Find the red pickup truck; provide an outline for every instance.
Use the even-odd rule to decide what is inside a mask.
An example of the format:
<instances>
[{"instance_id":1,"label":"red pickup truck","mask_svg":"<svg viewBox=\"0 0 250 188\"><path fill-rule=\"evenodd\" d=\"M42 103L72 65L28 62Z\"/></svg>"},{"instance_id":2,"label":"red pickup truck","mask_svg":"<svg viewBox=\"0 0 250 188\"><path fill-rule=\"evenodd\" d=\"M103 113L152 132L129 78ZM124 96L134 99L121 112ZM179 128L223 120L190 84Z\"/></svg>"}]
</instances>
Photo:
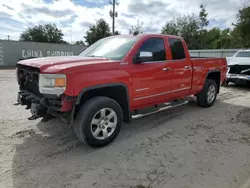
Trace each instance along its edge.
<instances>
[{"instance_id":1,"label":"red pickup truck","mask_svg":"<svg viewBox=\"0 0 250 188\"><path fill-rule=\"evenodd\" d=\"M96 42L77 56L63 57L54 57L38 58L19 61L17 64L17 78L20 90L18 93L18 104L25 105L26 109L30 109L32 115L29 119L31 120L43 117L43 121L47 121L52 117L58 117L72 125L74 132L80 141L92 146L103 146L111 142L115 139L119 132L123 121L130 122L133 114L141 113L146 109L153 106L157 111L165 105L170 105L179 100L184 100L187 96L197 96L197 102L200 106L207 107L212 106L214 102L226 75L227 69L226 59L222 58L191 58L189 54L187 46L185 42L181 37L157 34L121 35L104 38Z\"/></svg>"}]
</instances>

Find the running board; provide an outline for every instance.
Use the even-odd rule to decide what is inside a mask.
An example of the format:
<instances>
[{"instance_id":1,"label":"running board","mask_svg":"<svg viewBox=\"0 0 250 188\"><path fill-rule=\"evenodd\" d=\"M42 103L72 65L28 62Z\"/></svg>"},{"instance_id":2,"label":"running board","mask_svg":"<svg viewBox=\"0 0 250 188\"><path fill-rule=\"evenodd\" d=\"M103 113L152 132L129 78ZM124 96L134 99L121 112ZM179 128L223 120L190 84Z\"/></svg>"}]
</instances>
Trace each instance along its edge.
<instances>
[{"instance_id":1,"label":"running board","mask_svg":"<svg viewBox=\"0 0 250 188\"><path fill-rule=\"evenodd\" d=\"M156 110L150 112L144 113L137 113L139 114L132 115L132 119L135 119L143 117L154 114L159 112L164 111L168 109L174 108L180 106L184 105L190 102L187 100L181 100L183 101L179 101L170 103L166 103L162 104L165 106L160 108L159 108Z\"/></svg>"}]
</instances>

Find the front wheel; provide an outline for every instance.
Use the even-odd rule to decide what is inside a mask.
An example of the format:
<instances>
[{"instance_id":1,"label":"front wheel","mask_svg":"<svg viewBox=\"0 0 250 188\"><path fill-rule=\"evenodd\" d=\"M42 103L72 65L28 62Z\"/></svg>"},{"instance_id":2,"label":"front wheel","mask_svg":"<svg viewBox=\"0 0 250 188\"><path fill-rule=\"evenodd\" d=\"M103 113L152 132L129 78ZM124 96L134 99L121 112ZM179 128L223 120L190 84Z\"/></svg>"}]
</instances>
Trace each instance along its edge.
<instances>
[{"instance_id":1,"label":"front wheel","mask_svg":"<svg viewBox=\"0 0 250 188\"><path fill-rule=\"evenodd\" d=\"M216 99L218 91L218 87L215 81L210 79L207 79L203 89L197 96L197 102L200 106L205 107L209 107L213 105Z\"/></svg>"},{"instance_id":2,"label":"front wheel","mask_svg":"<svg viewBox=\"0 0 250 188\"><path fill-rule=\"evenodd\" d=\"M83 104L80 110L77 114L74 125L74 128L76 135L80 141L88 145L97 147L104 146L108 144L114 140L117 136L119 134L123 119L123 115L122 110L119 104L114 100L110 98L106 97L94 97Z\"/></svg>"}]
</instances>

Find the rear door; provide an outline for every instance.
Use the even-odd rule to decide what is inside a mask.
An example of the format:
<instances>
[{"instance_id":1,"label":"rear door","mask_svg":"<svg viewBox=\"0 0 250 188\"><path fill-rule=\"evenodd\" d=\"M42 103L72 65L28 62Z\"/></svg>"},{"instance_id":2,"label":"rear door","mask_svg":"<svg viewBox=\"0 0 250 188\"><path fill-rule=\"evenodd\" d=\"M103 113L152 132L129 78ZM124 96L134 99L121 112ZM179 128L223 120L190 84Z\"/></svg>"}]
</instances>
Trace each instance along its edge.
<instances>
[{"instance_id":1,"label":"rear door","mask_svg":"<svg viewBox=\"0 0 250 188\"><path fill-rule=\"evenodd\" d=\"M170 95L174 98L182 97L183 96L188 95L191 89L192 79L192 63L190 59L189 53L184 51L187 49L187 48L184 42L179 38L175 38L168 37L164 40L168 40L169 47L171 52L171 60L167 60L167 66L171 71L173 75L172 81L171 84L171 89L172 91Z\"/></svg>"}]
</instances>

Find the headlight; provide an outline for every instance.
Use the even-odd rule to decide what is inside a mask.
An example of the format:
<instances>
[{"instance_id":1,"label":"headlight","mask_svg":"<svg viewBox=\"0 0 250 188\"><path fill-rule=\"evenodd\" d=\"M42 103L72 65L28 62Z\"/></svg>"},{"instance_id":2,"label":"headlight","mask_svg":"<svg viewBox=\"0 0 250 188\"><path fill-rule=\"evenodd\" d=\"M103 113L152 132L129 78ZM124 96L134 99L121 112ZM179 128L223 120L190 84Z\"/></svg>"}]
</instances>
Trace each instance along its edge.
<instances>
[{"instance_id":1,"label":"headlight","mask_svg":"<svg viewBox=\"0 0 250 188\"><path fill-rule=\"evenodd\" d=\"M63 93L65 91L66 87L66 75L62 74L39 74L39 89L40 93L47 94L54 94L59 95Z\"/></svg>"}]
</instances>

